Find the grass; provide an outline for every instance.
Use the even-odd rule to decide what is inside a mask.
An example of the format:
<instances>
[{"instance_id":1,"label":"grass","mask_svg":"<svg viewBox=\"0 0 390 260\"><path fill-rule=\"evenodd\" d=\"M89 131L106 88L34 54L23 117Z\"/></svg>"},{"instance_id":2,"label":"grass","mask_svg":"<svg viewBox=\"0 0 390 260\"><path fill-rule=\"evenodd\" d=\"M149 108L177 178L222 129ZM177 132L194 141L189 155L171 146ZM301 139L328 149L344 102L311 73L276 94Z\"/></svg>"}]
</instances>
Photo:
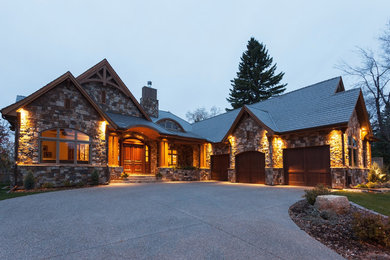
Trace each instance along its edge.
<instances>
[{"instance_id":1,"label":"grass","mask_svg":"<svg viewBox=\"0 0 390 260\"><path fill-rule=\"evenodd\" d=\"M352 192L342 191L339 191L331 193L337 195L342 195L347 196L349 200L366 208L370 209L387 216L390 216L390 192L384 193L372 193Z\"/></svg>"},{"instance_id":2,"label":"grass","mask_svg":"<svg viewBox=\"0 0 390 260\"><path fill-rule=\"evenodd\" d=\"M42 193L42 191L36 192L17 192L7 193L9 189L2 189L6 186L0 184L0 200L3 200L18 197L30 195L35 194Z\"/></svg>"}]
</instances>

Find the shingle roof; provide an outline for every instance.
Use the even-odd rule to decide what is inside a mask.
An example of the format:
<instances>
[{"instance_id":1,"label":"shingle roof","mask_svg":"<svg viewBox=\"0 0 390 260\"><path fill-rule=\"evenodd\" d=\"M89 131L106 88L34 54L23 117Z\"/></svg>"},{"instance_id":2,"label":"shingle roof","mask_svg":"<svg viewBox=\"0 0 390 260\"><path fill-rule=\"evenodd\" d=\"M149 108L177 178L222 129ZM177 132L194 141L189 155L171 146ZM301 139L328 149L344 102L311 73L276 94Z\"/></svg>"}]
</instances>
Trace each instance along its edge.
<instances>
[{"instance_id":1,"label":"shingle roof","mask_svg":"<svg viewBox=\"0 0 390 260\"><path fill-rule=\"evenodd\" d=\"M106 112L107 116L116 123L119 127L123 129L127 129L138 126L150 128L155 130L161 134L190 138L201 139L205 139L199 135L189 131L187 132L182 132L170 131L153 122L147 120L142 118L132 116L124 115L110 112Z\"/></svg>"},{"instance_id":2,"label":"shingle roof","mask_svg":"<svg viewBox=\"0 0 390 260\"><path fill-rule=\"evenodd\" d=\"M157 122L163 119L171 119L175 121L181 125L185 131L192 131L192 127L190 123L183 119L179 117L168 111L159 110L159 114L158 118L152 117L151 118L153 122Z\"/></svg>"},{"instance_id":3,"label":"shingle roof","mask_svg":"<svg viewBox=\"0 0 390 260\"><path fill-rule=\"evenodd\" d=\"M342 90L336 93L342 83L341 77L337 77L322 82L299 89L265 101L246 106L256 117L275 132L280 133L336 124L347 123L351 116L355 107L360 94L360 89L353 89L346 91ZM220 142L227 133L239 112L239 109L196 123L192 125L193 131L198 134L213 142Z\"/></svg>"},{"instance_id":4,"label":"shingle roof","mask_svg":"<svg viewBox=\"0 0 390 260\"><path fill-rule=\"evenodd\" d=\"M201 136L202 136L209 141L214 142L220 142L226 134L230 128L237 116L241 109L236 109L231 111L230 111L202 121L192 124L192 131Z\"/></svg>"}]
</instances>

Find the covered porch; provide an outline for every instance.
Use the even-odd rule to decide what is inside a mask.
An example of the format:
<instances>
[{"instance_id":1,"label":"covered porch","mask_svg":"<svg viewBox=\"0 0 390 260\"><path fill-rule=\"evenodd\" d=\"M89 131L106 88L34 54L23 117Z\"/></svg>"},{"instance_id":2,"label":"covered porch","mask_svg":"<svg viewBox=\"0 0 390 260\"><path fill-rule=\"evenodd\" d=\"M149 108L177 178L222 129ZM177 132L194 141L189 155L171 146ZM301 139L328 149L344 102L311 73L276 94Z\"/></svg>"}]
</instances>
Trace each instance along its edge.
<instances>
[{"instance_id":1,"label":"covered porch","mask_svg":"<svg viewBox=\"0 0 390 260\"><path fill-rule=\"evenodd\" d=\"M125 173L129 176L145 175L161 177L164 180L195 180L208 179L209 168L208 159L210 156L207 150L208 145L204 140L198 139L164 135L153 129L146 127L139 126L121 131L113 131L107 133L107 148L108 164L111 180L118 179ZM200 175L208 175L203 177Z\"/></svg>"}]
</instances>

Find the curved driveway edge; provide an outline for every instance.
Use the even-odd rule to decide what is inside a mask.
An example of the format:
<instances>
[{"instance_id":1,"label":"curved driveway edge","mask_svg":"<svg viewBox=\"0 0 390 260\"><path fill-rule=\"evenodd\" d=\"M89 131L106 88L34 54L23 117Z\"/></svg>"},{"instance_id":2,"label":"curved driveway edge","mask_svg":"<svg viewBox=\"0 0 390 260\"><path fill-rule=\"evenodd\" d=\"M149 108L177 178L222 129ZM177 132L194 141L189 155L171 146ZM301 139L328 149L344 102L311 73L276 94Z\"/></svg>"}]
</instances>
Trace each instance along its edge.
<instances>
[{"instance_id":1,"label":"curved driveway edge","mask_svg":"<svg viewBox=\"0 0 390 260\"><path fill-rule=\"evenodd\" d=\"M288 214L288 207L303 196L303 189L297 188L215 182L194 182L188 183L116 184L100 187L45 193L0 201L0 259L49 259L53 258L70 259L234 259L341 259L342 257L308 235L294 224Z\"/></svg>"}]
</instances>

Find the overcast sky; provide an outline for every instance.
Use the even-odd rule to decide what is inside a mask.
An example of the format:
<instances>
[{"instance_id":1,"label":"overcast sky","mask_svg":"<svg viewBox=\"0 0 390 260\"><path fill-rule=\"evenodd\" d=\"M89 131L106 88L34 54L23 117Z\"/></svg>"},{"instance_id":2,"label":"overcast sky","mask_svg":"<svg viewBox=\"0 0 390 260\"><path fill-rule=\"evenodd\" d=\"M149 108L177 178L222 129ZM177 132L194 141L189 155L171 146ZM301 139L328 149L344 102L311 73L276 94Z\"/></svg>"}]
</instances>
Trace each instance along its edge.
<instances>
[{"instance_id":1,"label":"overcast sky","mask_svg":"<svg viewBox=\"0 0 390 260\"><path fill-rule=\"evenodd\" d=\"M334 66L342 59L351 62L357 61L353 52L355 46L376 48L377 38L390 18L390 1L360 1L356 0L320 1L185 1L80 1L32 1L0 0L0 73L1 83L0 108L13 103L17 94L28 95L69 70L76 76L103 59L107 59L137 99L141 97L141 89L149 79L158 90L160 109L170 111L184 117L186 112L201 107L209 108L214 105L223 109L229 106L227 99L231 81L236 75L240 58L250 37L254 37L265 44L278 67L278 71L285 71L283 82L288 83L287 92L292 90L337 76L342 75ZM353 83L345 79L346 88L351 88Z\"/></svg>"}]
</instances>

